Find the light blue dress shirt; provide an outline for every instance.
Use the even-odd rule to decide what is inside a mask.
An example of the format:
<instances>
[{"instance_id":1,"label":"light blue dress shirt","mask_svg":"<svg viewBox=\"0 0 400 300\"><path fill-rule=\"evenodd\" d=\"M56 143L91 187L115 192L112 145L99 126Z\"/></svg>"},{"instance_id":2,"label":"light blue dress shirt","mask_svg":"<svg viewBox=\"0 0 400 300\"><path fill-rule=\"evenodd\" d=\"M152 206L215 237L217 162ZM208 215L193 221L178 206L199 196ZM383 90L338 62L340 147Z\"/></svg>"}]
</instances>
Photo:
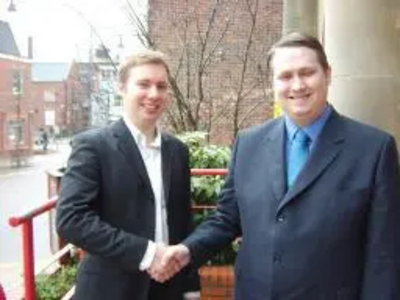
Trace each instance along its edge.
<instances>
[{"instance_id":1,"label":"light blue dress shirt","mask_svg":"<svg viewBox=\"0 0 400 300\"><path fill-rule=\"evenodd\" d=\"M332 111L332 107L328 104L325 108L321 116L311 124L305 127L301 128L304 132L308 135L311 140L310 145L310 153L314 147L319 136L324 126ZM286 145L286 161L288 161L289 154L291 150L292 141L296 133L300 128L300 127L293 122L286 114L285 116L285 124L287 136Z\"/></svg>"}]
</instances>

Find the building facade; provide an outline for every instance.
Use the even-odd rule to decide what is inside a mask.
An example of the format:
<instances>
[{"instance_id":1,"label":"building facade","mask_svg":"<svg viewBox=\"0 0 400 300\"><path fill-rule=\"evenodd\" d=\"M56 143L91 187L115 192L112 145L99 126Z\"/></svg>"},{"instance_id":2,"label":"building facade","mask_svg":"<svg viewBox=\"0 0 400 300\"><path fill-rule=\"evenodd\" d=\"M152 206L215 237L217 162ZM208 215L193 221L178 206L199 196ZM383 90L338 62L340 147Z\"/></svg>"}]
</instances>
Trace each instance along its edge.
<instances>
[{"instance_id":1,"label":"building facade","mask_svg":"<svg viewBox=\"0 0 400 300\"><path fill-rule=\"evenodd\" d=\"M20 57L20 53L14 39L11 29L7 23L0 20L0 156L9 155L13 153L17 150L29 154L32 150L32 128L33 118L35 111L31 95L32 95L33 87L30 79L31 69L31 65L29 60Z\"/></svg>"},{"instance_id":2,"label":"building facade","mask_svg":"<svg viewBox=\"0 0 400 300\"><path fill-rule=\"evenodd\" d=\"M204 130L209 132L213 142L230 144L240 129L263 122L271 116L273 107L269 91L268 79L266 75L266 54L270 46L281 36L282 10L282 0L259 1L255 0L222 1L190 0L149 0L148 30L152 46L168 54L172 65L172 77L176 80L174 108L169 113L167 123L176 131L195 130Z\"/></svg>"}]
</instances>

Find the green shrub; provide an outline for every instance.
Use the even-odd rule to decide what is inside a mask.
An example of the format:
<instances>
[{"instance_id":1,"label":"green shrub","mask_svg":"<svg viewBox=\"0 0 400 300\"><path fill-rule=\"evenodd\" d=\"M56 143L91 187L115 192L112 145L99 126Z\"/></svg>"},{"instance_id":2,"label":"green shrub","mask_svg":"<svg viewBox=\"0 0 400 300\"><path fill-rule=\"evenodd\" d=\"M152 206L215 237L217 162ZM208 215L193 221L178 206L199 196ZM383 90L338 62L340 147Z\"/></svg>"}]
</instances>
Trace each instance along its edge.
<instances>
[{"instance_id":1,"label":"green shrub","mask_svg":"<svg viewBox=\"0 0 400 300\"><path fill-rule=\"evenodd\" d=\"M227 168L230 159L231 151L229 147L223 146L211 145L206 143L207 132L189 132L178 137L188 146L190 155L190 168ZM224 182L224 176L192 176L192 187L191 191L193 204L198 205L216 205L217 197Z\"/></svg>"},{"instance_id":2,"label":"green shrub","mask_svg":"<svg viewBox=\"0 0 400 300\"><path fill-rule=\"evenodd\" d=\"M74 285L77 271L78 264L76 262L70 265L62 266L60 270L54 274L48 275L44 274L36 277L36 286L37 300L60 300L71 288Z\"/></svg>"},{"instance_id":3,"label":"green shrub","mask_svg":"<svg viewBox=\"0 0 400 300\"><path fill-rule=\"evenodd\" d=\"M207 133L201 132L190 132L178 137L187 145L188 145L190 154L190 168L227 168L231 155L231 151L229 147L223 146L211 145L206 143ZM192 184L191 189L191 194L193 205L209 205L214 206L217 204L218 196L224 182L224 176L193 176L191 180ZM233 244L217 254L210 262L210 264L217 265L221 265L232 264L236 256L237 248L237 244ZM204 209L202 210L197 210L194 216L195 224L198 225L214 210Z\"/></svg>"}]
</instances>

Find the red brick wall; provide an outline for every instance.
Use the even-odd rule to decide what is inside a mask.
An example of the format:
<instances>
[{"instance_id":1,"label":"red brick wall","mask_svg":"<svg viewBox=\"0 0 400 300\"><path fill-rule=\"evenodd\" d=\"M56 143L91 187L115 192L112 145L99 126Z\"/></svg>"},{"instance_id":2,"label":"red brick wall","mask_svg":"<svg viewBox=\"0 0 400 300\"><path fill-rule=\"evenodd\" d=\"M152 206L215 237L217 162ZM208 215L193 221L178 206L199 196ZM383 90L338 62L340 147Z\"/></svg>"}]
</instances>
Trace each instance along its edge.
<instances>
[{"instance_id":1,"label":"red brick wall","mask_svg":"<svg viewBox=\"0 0 400 300\"><path fill-rule=\"evenodd\" d=\"M24 147L31 148L32 136L32 130L29 118L34 110L34 103L32 97L32 93L33 87L31 81L31 65L27 62L23 60L8 58L10 57L0 57L0 121L3 123L0 126L0 154L4 153L6 149L13 148L12 144L7 135L7 123L11 120L15 120L19 118L25 121L24 135L25 139L23 142ZM16 69L22 72L24 93L20 97L13 95L12 91L13 85L13 75Z\"/></svg>"},{"instance_id":2,"label":"red brick wall","mask_svg":"<svg viewBox=\"0 0 400 300\"><path fill-rule=\"evenodd\" d=\"M34 127L37 129L41 128L45 128L45 110L55 110L55 125L64 130L67 126L66 113L67 109L66 104L66 99L65 82L34 82L35 87L33 95L34 101L36 104L36 108L34 122ZM55 101L51 102L45 100L45 96L46 92L54 93Z\"/></svg>"},{"instance_id":3,"label":"red brick wall","mask_svg":"<svg viewBox=\"0 0 400 300\"><path fill-rule=\"evenodd\" d=\"M90 106L86 108L85 104L90 97L87 89L80 80L74 63L69 74L65 81L59 82L34 82L35 87L33 95L34 101L36 104L36 112L34 123L37 130L42 127L46 129L45 122L45 110L55 110L55 125L59 128L60 132L65 132L70 133L79 131L89 127L90 115ZM53 93L55 96L55 102L45 101L45 95L46 91Z\"/></svg>"},{"instance_id":4,"label":"red brick wall","mask_svg":"<svg viewBox=\"0 0 400 300\"><path fill-rule=\"evenodd\" d=\"M204 100L200 107L200 129L207 128L207 120L212 119L210 131L213 142L230 144L234 137L234 125L235 107L239 107L238 119L240 120L240 129L256 124L261 123L272 115L272 105L267 92L268 83L265 74L266 67L265 62L266 53L271 45L281 36L282 0L240 0L236 1L220 0L220 6L215 7L214 21L209 32L208 39L204 53L204 58L211 53L209 66L205 67L202 82L204 94ZM156 48L166 53L170 58L173 73L176 77L181 91L195 103L200 96L198 86L199 79L198 66L202 61L201 56L201 41L206 40L206 34L214 8L215 1L203 0L149 0L149 27L151 36L156 44ZM256 15L255 23L250 45L249 40L253 20L248 7L245 3L250 3L252 12ZM247 59L246 71L243 71L246 49L249 49ZM239 94L243 97L239 104L235 104ZM258 8L254 9L257 2Z\"/></svg>"}]
</instances>

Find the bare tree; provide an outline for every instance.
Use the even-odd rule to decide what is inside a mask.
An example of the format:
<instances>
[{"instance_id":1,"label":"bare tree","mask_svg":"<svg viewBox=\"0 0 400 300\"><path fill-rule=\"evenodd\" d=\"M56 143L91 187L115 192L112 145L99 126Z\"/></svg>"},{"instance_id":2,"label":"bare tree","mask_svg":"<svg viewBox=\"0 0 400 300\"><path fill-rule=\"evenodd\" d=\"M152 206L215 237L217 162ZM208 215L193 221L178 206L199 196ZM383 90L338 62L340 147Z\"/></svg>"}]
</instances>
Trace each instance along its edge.
<instances>
[{"instance_id":1,"label":"bare tree","mask_svg":"<svg viewBox=\"0 0 400 300\"><path fill-rule=\"evenodd\" d=\"M265 69L264 61L265 54L268 44L268 29L264 20L268 17L268 13L260 7L260 0L225 0L203 1L179 0L179 9L173 10L175 1L168 1L169 9L150 11L148 23L145 22L128 0L125 0L127 15L132 25L137 30L142 42L146 47L158 49L169 54L172 60L173 71L171 77L171 84L175 100L173 106L168 113L168 123L178 132L193 130L203 130L209 132L217 130L223 118L229 125L229 130L233 138L246 122L261 105L265 105L269 101L266 91L266 82L263 70Z\"/></svg>"}]
</instances>

